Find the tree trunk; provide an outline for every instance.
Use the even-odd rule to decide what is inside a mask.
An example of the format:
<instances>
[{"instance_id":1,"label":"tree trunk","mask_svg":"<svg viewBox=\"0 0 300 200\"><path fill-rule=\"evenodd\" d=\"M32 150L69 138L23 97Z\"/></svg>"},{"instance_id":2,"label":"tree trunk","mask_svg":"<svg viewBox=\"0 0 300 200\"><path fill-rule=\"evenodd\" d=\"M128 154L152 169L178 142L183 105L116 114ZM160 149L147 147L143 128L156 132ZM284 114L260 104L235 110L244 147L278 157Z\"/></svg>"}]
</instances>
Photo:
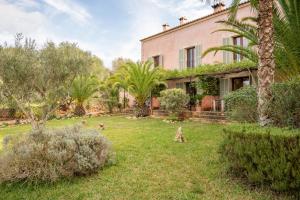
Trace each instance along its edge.
<instances>
[{"instance_id":1,"label":"tree trunk","mask_svg":"<svg viewBox=\"0 0 300 200\"><path fill-rule=\"evenodd\" d=\"M258 19L258 25L259 43L258 52L259 56L258 77L258 104L259 122L261 126L265 126L271 123L271 120L269 114L268 108L272 97L271 90L271 86L274 81L275 64L274 57L274 40L273 36L274 32L273 23L273 0L259 0Z\"/></svg>"},{"instance_id":2,"label":"tree trunk","mask_svg":"<svg viewBox=\"0 0 300 200\"><path fill-rule=\"evenodd\" d=\"M45 126L45 121L36 119L35 120L31 120L31 125L33 130L42 130Z\"/></svg>"},{"instance_id":3,"label":"tree trunk","mask_svg":"<svg viewBox=\"0 0 300 200\"><path fill-rule=\"evenodd\" d=\"M125 111L126 108L126 95L125 90L124 88L123 97L123 107Z\"/></svg>"},{"instance_id":4,"label":"tree trunk","mask_svg":"<svg viewBox=\"0 0 300 200\"><path fill-rule=\"evenodd\" d=\"M75 108L74 114L77 116L82 116L86 114L84 107L82 104L77 104Z\"/></svg>"},{"instance_id":5,"label":"tree trunk","mask_svg":"<svg viewBox=\"0 0 300 200\"><path fill-rule=\"evenodd\" d=\"M136 117L144 117L149 116L149 111L148 107L144 104L144 105L137 106L136 111Z\"/></svg>"}]
</instances>

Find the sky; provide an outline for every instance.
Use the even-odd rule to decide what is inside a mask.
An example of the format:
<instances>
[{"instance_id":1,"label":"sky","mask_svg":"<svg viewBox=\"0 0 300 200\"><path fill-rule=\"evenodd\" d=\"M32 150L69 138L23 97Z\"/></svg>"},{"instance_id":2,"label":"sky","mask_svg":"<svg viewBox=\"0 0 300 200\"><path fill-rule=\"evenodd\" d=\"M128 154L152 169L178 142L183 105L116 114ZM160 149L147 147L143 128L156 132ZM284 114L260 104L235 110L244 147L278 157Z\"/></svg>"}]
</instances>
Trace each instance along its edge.
<instances>
[{"instance_id":1,"label":"sky","mask_svg":"<svg viewBox=\"0 0 300 200\"><path fill-rule=\"evenodd\" d=\"M22 33L26 37L30 37L36 40L41 45L47 41L53 41L57 43L64 41L68 41L77 43L79 47L90 52L103 60L106 67L110 68L112 60L119 57L128 58L135 60L140 59L140 39L162 31L162 24L168 23L172 27L178 25L178 18L184 16L191 20L212 13L213 9L208 5L210 0L0 0L0 43L13 43L16 33ZM227 6L231 0L225 0Z\"/></svg>"}]
</instances>

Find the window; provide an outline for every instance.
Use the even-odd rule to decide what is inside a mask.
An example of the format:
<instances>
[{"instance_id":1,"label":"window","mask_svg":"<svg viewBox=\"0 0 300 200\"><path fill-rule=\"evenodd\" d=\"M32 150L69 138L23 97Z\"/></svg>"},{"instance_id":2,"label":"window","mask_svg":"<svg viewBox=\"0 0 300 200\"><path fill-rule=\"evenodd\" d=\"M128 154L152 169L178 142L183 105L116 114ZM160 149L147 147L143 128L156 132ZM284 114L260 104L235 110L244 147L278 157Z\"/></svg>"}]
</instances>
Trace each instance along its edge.
<instances>
[{"instance_id":1,"label":"window","mask_svg":"<svg viewBox=\"0 0 300 200\"><path fill-rule=\"evenodd\" d=\"M191 96L193 96L197 94L197 90L195 86L195 82L187 82L185 83L186 87L186 93L190 95Z\"/></svg>"},{"instance_id":2,"label":"window","mask_svg":"<svg viewBox=\"0 0 300 200\"><path fill-rule=\"evenodd\" d=\"M184 89L184 83L176 83L176 88L183 89Z\"/></svg>"},{"instance_id":3,"label":"window","mask_svg":"<svg viewBox=\"0 0 300 200\"><path fill-rule=\"evenodd\" d=\"M154 67L158 67L160 64L160 56L155 56L153 57Z\"/></svg>"},{"instance_id":4,"label":"window","mask_svg":"<svg viewBox=\"0 0 300 200\"><path fill-rule=\"evenodd\" d=\"M233 43L234 45L243 47L243 37L238 36L240 37L233 37ZM243 56L239 54L234 53L233 55L234 57L234 61L237 61L238 62L242 60L243 58Z\"/></svg>"},{"instance_id":5,"label":"window","mask_svg":"<svg viewBox=\"0 0 300 200\"><path fill-rule=\"evenodd\" d=\"M232 91L238 90L239 89L245 86L250 85L250 81L249 77L241 77L237 78L233 78L232 81Z\"/></svg>"},{"instance_id":6,"label":"window","mask_svg":"<svg viewBox=\"0 0 300 200\"><path fill-rule=\"evenodd\" d=\"M190 48L186 49L187 57L187 68L194 68L195 66L195 47Z\"/></svg>"}]
</instances>

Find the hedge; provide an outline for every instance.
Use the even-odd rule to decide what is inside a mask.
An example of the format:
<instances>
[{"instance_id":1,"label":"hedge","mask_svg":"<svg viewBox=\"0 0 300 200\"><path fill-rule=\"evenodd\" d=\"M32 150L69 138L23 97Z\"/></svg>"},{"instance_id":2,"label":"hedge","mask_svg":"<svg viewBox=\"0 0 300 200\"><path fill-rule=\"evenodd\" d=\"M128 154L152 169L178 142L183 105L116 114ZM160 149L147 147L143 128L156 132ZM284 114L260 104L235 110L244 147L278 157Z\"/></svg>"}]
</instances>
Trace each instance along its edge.
<instances>
[{"instance_id":1,"label":"hedge","mask_svg":"<svg viewBox=\"0 0 300 200\"><path fill-rule=\"evenodd\" d=\"M280 127L285 127L300 128L300 79L298 78L287 81L278 83L274 83L271 88L272 94L272 99L268 107L268 114L271 120L273 125ZM256 122L258 118L257 105L258 101L257 94L257 89L252 86L248 86L235 91L231 92L224 97L226 110L229 114L229 118L240 122Z\"/></svg>"},{"instance_id":2,"label":"hedge","mask_svg":"<svg viewBox=\"0 0 300 200\"><path fill-rule=\"evenodd\" d=\"M224 130L224 139L220 147L220 152L229 169L233 171L237 176L246 177L249 182L260 185L264 184L270 186L273 190L280 191L300 191L300 130L293 130L274 128L263 128L252 125L246 125L244 126L232 126Z\"/></svg>"}]
</instances>

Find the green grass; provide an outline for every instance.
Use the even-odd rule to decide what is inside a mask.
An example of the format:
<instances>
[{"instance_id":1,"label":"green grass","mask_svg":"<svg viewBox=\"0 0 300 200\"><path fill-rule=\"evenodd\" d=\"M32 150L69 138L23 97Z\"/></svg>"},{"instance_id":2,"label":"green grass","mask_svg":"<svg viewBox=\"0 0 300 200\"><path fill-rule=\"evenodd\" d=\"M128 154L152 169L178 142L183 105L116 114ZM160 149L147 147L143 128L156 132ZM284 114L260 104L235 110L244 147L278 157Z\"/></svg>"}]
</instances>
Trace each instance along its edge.
<instances>
[{"instance_id":1,"label":"green grass","mask_svg":"<svg viewBox=\"0 0 300 200\"><path fill-rule=\"evenodd\" d=\"M225 125L209 124L202 124L198 122L186 122L174 124L169 124L157 119L142 119L136 120L123 117L100 117L87 119L89 128L96 128L100 122L105 124L106 128L102 133L112 141L117 155L117 164L103 169L97 175L69 180L62 180L55 184L30 186L25 184L0 185L0 199L52 199L112 199L121 200L126 199L130 200L153 199L185 199L189 200L196 199L237 199L287 199L286 195L279 196L265 189L251 188L236 180L231 179L225 172L225 168L219 160L218 146L222 138L222 129ZM25 132L31 128L28 126L23 125L0 129L0 141L4 135ZM182 124L184 133L187 139L187 143L181 144L173 142L176 130ZM48 123L49 127L56 127L74 124L82 119L71 119L69 120L55 120Z\"/></svg>"}]
</instances>

